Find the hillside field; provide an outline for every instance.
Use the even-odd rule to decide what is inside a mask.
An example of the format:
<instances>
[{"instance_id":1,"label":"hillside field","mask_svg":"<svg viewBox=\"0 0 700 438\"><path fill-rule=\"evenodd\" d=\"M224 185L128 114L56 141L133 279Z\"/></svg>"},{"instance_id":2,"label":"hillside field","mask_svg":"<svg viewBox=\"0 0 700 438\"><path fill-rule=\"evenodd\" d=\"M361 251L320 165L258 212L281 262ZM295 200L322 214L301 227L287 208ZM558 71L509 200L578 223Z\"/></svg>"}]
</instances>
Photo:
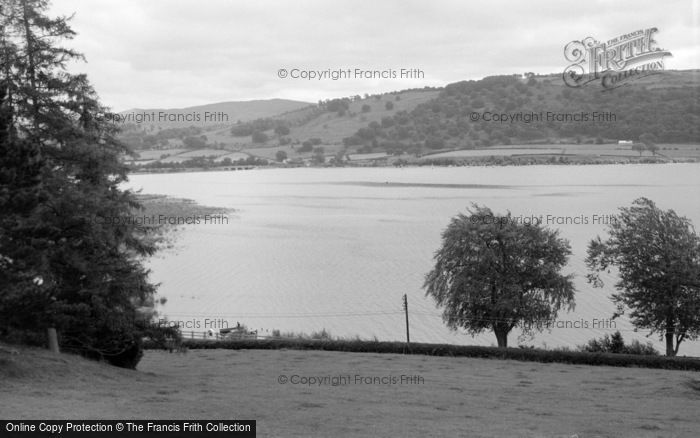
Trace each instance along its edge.
<instances>
[{"instance_id":1,"label":"hillside field","mask_svg":"<svg viewBox=\"0 0 700 438\"><path fill-rule=\"evenodd\" d=\"M607 157L623 157L636 158L640 157L639 152L626 145L610 144L540 144L538 145L519 145L497 146L483 148L458 150L425 155L422 157L427 159L442 158L463 158L497 156L531 156L550 156ZM660 144L656 156L660 158L677 159L700 159L700 145L694 144ZM643 151L641 157L653 157L654 155L648 151Z\"/></svg>"},{"instance_id":2,"label":"hillside field","mask_svg":"<svg viewBox=\"0 0 700 438\"><path fill-rule=\"evenodd\" d=\"M696 437L700 426L700 376L693 372L551 364L482 359L286 350L191 350L188 354L147 351L137 371L119 369L68 355L53 355L44 350L22 349L16 356L0 352L0 417L15 419L128 419L257 419L259 437L399 436L502 437ZM329 384L299 384L300 379L328 376ZM389 384L387 379L405 377L405 383ZM285 378L295 380L298 384L279 382ZM336 376L337 386L330 385L330 378ZM348 376L344 385L338 376Z\"/></svg>"}]
</instances>

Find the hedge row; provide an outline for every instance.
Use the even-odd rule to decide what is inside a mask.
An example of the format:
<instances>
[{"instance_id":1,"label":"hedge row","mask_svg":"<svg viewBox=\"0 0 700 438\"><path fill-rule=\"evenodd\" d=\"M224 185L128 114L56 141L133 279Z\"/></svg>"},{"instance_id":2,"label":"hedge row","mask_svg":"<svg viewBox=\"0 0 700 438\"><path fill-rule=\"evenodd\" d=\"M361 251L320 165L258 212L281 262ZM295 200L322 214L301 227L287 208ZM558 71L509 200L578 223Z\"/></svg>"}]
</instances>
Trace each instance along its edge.
<instances>
[{"instance_id":1,"label":"hedge row","mask_svg":"<svg viewBox=\"0 0 700 438\"><path fill-rule=\"evenodd\" d=\"M325 340L283 339L249 340L202 340L184 339L182 346L188 349L282 349L315 350L370 353L413 354L435 356L464 357L503 359L548 363L560 363L603 366L632 367L700 371L700 359L687 357L674 357L569 351L453 345L445 344L412 343L408 345L402 342L392 342ZM146 345L147 348L155 346Z\"/></svg>"}]
</instances>

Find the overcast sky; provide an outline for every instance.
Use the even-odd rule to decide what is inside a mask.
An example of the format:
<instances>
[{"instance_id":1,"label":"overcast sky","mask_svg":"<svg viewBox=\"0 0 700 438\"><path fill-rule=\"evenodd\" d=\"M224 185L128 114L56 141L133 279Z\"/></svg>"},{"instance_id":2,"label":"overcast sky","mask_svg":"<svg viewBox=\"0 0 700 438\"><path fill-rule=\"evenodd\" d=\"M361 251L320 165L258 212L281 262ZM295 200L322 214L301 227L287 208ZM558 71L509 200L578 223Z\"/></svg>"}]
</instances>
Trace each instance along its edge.
<instances>
[{"instance_id":1,"label":"overcast sky","mask_svg":"<svg viewBox=\"0 0 700 438\"><path fill-rule=\"evenodd\" d=\"M700 0L640 1L484 1L476 2L444 0L417 1L407 0L273 0L53 0L52 15L76 14L71 26L79 35L66 45L85 53L88 63L75 66L72 70L86 72L106 105L118 111L134 108L178 108L222 101L283 98L315 102L321 99L445 84L497 74L561 72L569 63L563 58L563 48L568 42L591 36L602 41L640 29L655 27L659 30L655 38L659 46L674 55L664 59L666 69L700 68ZM424 78L309 80L278 77L278 69L295 70L359 69L378 70L422 69Z\"/></svg>"}]
</instances>

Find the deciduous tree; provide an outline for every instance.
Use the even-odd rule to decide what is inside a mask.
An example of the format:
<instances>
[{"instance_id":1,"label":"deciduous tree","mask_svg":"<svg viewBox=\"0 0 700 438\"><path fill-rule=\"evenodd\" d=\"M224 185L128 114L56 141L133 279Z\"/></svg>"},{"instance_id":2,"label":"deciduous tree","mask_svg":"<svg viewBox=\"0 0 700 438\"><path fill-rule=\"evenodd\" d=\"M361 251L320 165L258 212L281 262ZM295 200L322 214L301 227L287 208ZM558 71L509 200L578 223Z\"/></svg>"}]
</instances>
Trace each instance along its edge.
<instances>
[{"instance_id":1,"label":"deciduous tree","mask_svg":"<svg viewBox=\"0 0 700 438\"><path fill-rule=\"evenodd\" d=\"M648 198L639 198L628 208L621 208L615 220L608 227L608 239L603 241L599 236L590 242L586 262L591 271L587 280L599 288L604 285L600 274L616 267L620 279L614 284L618 292L612 295L613 301L624 311L629 310L631 321L637 328L650 330L666 338L666 356L675 356L682 342L688 339L697 339L700 334L700 240L688 218L678 216L673 210L661 210Z\"/></svg>"},{"instance_id":2,"label":"deciduous tree","mask_svg":"<svg viewBox=\"0 0 700 438\"><path fill-rule=\"evenodd\" d=\"M563 309L572 309L574 305L574 288L571 275L560 274L571 252L568 241L559 237L558 231L549 230L537 223L527 224L517 221L510 214L496 215L488 208L475 205L468 215L460 214L454 217L442 235L442 245L435 255L435 266L426 276L424 285L427 295L432 296L438 305L444 307L443 318L451 329L463 328L473 335L490 329L494 331L499 347L506 347L508 333L513 329L520 326L524 331L541 330Z\"/></svg>"},{"instance_id":3,"label":"deciduous tree","mask_svg":"<svg viewBox=\"0 0 700 438\"><path fill-rule=\"evenodd\" d=\"M653 153L651 155L655 155L658 150L658 147L656 143L656 137L652 134L645 133L645 134L640 135L639 140L644 145L646 149Z\"/></svg>"},{"instance_id":4,"label":"deciduous tree","mask_svg":"<svg viewBox=\"0 0 700 438\"><path fill-rule=\"evenodd\" d=\"M277 151L275 156L277 161L280 162L281 162L285 161L288 157L286 152L281 150Z\"/></svg>"}]
</instances>

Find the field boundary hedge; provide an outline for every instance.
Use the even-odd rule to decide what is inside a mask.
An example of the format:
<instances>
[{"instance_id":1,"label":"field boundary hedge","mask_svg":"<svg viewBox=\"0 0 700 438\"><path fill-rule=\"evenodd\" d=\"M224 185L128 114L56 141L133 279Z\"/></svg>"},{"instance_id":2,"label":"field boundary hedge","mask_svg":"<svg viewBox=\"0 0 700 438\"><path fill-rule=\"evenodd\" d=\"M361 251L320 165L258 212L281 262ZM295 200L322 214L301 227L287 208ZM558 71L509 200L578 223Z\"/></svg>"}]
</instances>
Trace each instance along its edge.
<instances>
[{"instance_id":1,"label":"field boundary hedge","mask_svg":"<svg viewBox=\"0 0 700 438\"><path fill-rule=\"evenodd\" d=\"M277 349L316 350L361 353L413 354L418 355L502 359L547 363L559 363L601 366L632 367L693 371L700 371L700 358L600 353L522 348L505 348L478 346L421 343L383 342L353 340L349 341L337 340L277 339L253 340L207 340L185 339L181 345L188 349L230 349L234 350L251 349ZM145 348L155 348L155 346L146 344Z\"/></svg>"}]
</instances>

